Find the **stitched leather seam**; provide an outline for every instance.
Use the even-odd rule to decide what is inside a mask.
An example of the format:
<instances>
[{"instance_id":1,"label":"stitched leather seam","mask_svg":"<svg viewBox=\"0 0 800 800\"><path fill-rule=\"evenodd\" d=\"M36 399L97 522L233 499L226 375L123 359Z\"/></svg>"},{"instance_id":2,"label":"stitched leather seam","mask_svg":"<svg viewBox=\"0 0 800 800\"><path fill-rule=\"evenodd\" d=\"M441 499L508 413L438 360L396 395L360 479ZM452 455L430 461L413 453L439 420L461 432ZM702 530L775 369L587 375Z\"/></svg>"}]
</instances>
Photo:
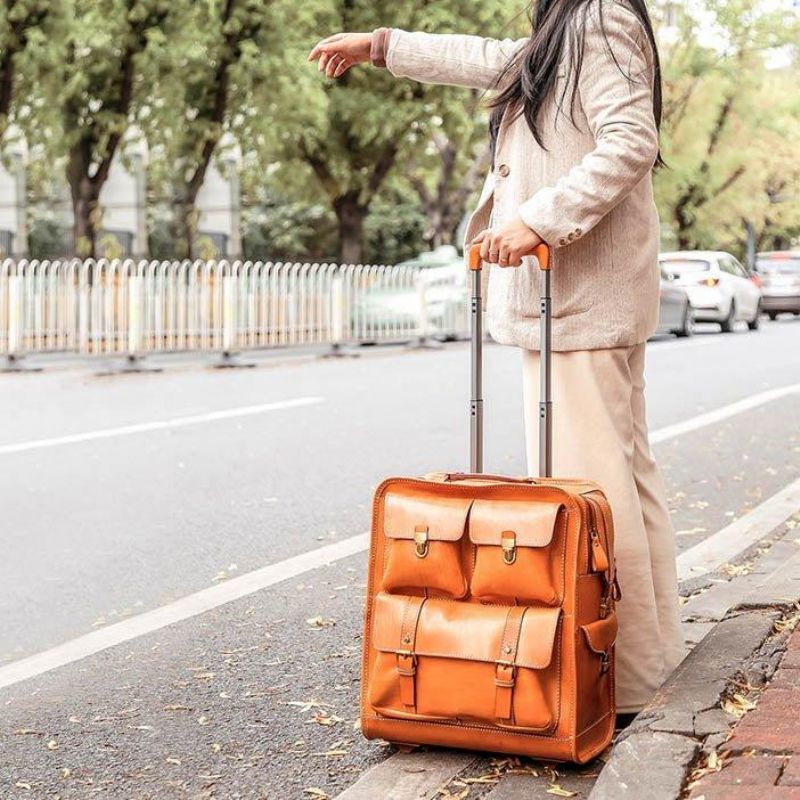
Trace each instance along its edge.
<instances>
[{"instance_id":1,"label":"stitched leather seam","mask_svg":"<svg viewBox=\"0 0 800 800\"><path fill-rule=\"evenodd\" d=\"M372 714L368 714L363 718L393 724L410 724L414 726L423 725L450 728L463 728L479 730L506 735L523 737L527 739L542 739L555 742L568 742L573 740L574 736L562 737L540 735L503 729L496 726L480 725L462 722L451 722L445 721L437 722L397 718Z\"/></svg>"}]
</instances>

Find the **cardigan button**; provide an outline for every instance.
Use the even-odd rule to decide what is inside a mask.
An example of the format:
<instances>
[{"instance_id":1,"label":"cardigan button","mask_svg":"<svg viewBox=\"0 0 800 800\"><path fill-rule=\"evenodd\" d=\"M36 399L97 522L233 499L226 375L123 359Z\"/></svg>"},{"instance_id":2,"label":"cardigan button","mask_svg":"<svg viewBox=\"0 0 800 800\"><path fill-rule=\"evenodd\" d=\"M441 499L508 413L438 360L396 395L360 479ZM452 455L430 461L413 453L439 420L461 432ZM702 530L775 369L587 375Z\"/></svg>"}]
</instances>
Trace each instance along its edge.
<instances>
[{"instance_id":1,"label":"cardigan button","mask_svg":"<svg viewBox=\"0 0 800 800\"><path fill-rule=\"evenodd\" d=\"M568 240L567 239L562 237L563 238L559 239L559 244L562 245L562 246L567 244L568 242Z\"/></svg>"},{"instance_id":2,"label":"cardigan button","mask_svg":"<svg viewBox=\"0 0 800 800\"><path fill-rule=\"evenodd\" d=\"M506 164L501 164L498 169L499 176L504 178L509 176L510 172L510 167Z\"/></svg>"}]
</instances>

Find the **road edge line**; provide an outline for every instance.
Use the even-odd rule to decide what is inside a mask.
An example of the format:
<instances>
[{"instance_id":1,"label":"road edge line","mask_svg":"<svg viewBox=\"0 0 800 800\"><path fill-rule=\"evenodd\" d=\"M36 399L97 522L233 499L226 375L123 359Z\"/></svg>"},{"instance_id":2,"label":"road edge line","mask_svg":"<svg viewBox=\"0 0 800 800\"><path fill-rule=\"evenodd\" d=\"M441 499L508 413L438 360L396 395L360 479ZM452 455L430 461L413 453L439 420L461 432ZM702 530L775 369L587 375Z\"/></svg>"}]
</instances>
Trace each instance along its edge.
<instances>
[{"instance_id":1,"label":"road edge line","mask_svg":"<svg viewBox=\"0 0 800 800\"><path fill-rule=\"evenodd\" d=\"M92 655L199 615L311 570L325 566L365 550L369 541L369 534L360 534L330 545L300 554L186 596L178 600L68 641L49 649L0 667L0 689L12 685Z\"/></svg>"}]
</instances>

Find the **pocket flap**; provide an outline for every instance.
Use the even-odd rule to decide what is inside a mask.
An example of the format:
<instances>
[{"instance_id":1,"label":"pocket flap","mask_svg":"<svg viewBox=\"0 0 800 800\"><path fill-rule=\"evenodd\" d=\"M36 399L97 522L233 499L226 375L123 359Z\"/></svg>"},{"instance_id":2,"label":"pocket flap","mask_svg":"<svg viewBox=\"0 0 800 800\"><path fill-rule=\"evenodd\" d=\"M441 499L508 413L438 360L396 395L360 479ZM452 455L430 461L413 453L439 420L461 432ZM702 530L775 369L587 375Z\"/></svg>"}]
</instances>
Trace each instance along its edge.
<instances>
[{"instance_id":1,"label":"pocket flap","mask_svg":"<svg viewBox=\"0 0 800 800\"><path fill-rule=\"evenodd\" d=\"M592 651L600 655L608 653L616 638L618 627L617 618L615 613L611 613L607 617L580 627L586 637L588 645Z\"/></svg>"},{"instance_id":2,"label":"pocket flap","mask_svg":"<svg viewBox=\"0 0 800 800\"><path fill-rule=\"evenodd\" d=\"M464 603L438 599L427 599L420 610L413 651L416 655L488 662L495 662L501 659L501 647L507 619L511 607ZM516 657L514 661L515 666L533 669L544 669L551 664L561 611L560 608L526 607L522 621ZM410 649L401 643L401 629L408 609L407 597L380 593L375 598L373 637L373 646L383 652L396 652Z\"/></svg>"},{"instance_id":3,"label":"pocket flap","mask_svg":"<svg viewBox=\"0 0 800 800\"><path fill-rule=\"evenodd\" d=\"M469 530L470 539L474 544L485 545L500 545L503 533L511 530L516 536L515 546L532 547L543 547L551 544L558 515L563 506L559 503L548 503L513 500L476 500L471 511Z\"/></svg>"},{"instance_id":4,"label":"pocket flap","mask_svg":"<svg viewBox=\"0 0 800 800\"><path fill-rule=\"evenodd\" d=\"M384 502L384 536L395 539L413 539L416 529L426 529L429 540L450 541L458 541L463 535L472 500L471 498L437 496L423 492L418 489L403 489L398 487L387 493Z\"/></svg>"}]
</instances>

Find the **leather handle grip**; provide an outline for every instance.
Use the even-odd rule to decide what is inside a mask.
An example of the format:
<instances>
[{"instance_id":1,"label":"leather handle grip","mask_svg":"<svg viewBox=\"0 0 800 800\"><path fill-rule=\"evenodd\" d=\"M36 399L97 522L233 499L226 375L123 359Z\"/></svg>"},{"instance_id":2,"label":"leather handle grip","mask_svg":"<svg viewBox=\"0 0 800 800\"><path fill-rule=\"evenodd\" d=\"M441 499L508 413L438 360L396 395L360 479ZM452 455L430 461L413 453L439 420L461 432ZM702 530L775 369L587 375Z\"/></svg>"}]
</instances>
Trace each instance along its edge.
<instances>
[{"instance_id":1,"label":"leather handle grip","mask_svg":"<svg viewBox=\"0 0 800 800\"><path fill-rule=\"evenodd\" d=\"M551 267L550 250L549 246L545 243L541 243L534 248L533 255L537 258L541 271L549 271ZM469 250L469 269L475 271L482 269L481 244L472 244Z\"/></svg>"}]
</instances>

